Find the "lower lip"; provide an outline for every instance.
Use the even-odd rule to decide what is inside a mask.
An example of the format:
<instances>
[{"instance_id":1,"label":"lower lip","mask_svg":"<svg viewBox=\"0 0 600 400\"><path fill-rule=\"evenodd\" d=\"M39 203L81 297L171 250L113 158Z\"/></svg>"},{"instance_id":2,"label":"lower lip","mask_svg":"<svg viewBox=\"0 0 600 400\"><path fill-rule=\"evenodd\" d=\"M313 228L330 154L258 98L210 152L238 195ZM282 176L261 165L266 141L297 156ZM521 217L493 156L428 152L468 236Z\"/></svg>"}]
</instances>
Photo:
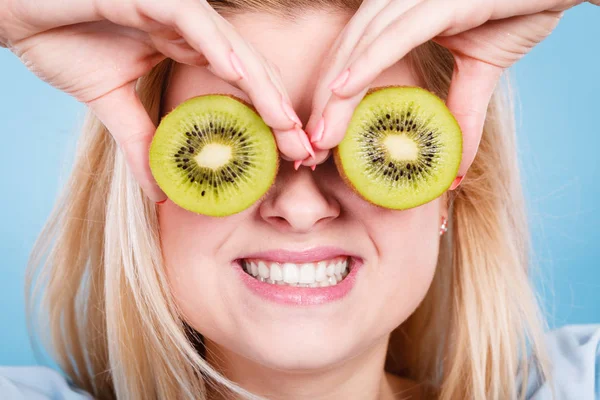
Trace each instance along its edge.
<instances>
[{"instance_id":1,"label":"lower lip","mask_svg":"<svg viewBox=\"0 0 600 400\"><path fill-rule=\"evenodd\" d=\"M346 277L340 282L333 286L312 288L298 287L283 285L265 283L258 280L251 276L243 270L240 263L236 263L238 273L243 282L252 292L266 300L281 304L304 306L325 304L339 300L346 296L351 290L355 283L357 273L362 264L355 259L351 259L350 271Z\"/></svg>"}]
</instances>

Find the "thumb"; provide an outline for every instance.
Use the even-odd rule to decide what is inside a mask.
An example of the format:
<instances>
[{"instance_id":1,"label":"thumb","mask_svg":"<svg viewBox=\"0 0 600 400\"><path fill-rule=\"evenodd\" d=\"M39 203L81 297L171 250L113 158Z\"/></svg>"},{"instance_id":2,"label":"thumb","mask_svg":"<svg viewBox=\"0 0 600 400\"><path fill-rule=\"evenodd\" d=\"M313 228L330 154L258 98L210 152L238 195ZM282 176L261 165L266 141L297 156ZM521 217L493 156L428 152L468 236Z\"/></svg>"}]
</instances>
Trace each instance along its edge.
<instances>
[{"instance_id":1,"label":"thumb","mask_svg":"<svg viewBox=\"0 0 600 400\"><path fill-rule=\"evenodd\" d=\"M153 202L161 202L167 197L157 184L151 172L149 164L149 148L156 128L136 93L135 81L118 88L88 104L95 114L113 136L126 158L127 164L145 193Z\"/></svg>"},{"instance_id":2,"label":"thumb","mask_svg":"<svg viewBox=\"0 0 600 400\"><path fill-rule=\"evenodd\" d=\"M502 68L468 57L455 54L455 64L447 100L447 106L453 114L461 128L463 136L463 151L462 158L457 177L464 177L475 158L481 139L488 106L492 95L503 71Z\"/></svg>"}]
</instances>

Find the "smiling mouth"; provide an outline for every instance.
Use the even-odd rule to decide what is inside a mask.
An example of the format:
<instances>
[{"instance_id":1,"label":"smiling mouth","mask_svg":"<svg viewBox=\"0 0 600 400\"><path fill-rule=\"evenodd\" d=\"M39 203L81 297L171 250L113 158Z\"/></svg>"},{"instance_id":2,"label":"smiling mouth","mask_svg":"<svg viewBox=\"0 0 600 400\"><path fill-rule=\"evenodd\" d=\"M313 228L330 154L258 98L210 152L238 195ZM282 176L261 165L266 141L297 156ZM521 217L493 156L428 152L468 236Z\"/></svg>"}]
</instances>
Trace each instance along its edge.
<instances>
[{"instance_id":1,"label":"smiling mouth","mask_svg":"<svg viewBox=\"0 0 600 400\"><path fill-rule=\"evenodd\" d=\"M245 259L241 260L242 269L249 275L262 282L275 285L280 285L298 287L308 287L313 288L335 286L345 278L349 273L351 269L351 257L336 257L331 259L308 263L281 263L257 259Z\"/></svg>"}]
</instances>

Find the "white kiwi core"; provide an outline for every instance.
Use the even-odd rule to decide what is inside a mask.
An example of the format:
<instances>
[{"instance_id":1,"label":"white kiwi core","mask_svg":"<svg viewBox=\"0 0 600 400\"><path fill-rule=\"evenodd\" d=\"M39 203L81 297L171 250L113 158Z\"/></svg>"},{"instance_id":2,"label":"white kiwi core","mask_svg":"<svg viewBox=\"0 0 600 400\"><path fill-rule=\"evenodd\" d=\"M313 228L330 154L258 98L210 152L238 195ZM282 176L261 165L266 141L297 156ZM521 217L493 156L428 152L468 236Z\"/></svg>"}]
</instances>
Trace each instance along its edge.
<instances>
[{"instance_id":1,"label":"white kiwi core","mask_svg":"<svg viewBox=\"0 0 600 400\"><path fill-rule=\"evenodd\" d=\"M194 158L199 166L216 170L225 165L229 162L232 156L232 151L230 146L218 143L209 143L203 147L199 154Z\"/></svg>"},{"instance_id":2,"label":"white kiwi core","mask_svg":"<svg viewBox=\"0 0 600 400\"><path fill-rule=\"evenodd\" d=\"M409 161L418 159L419 151L416 142L405 135L392 134L388 134L383 141L383 143L387 151L391 158L397 161Z\"/></svg>"}]
</instances>

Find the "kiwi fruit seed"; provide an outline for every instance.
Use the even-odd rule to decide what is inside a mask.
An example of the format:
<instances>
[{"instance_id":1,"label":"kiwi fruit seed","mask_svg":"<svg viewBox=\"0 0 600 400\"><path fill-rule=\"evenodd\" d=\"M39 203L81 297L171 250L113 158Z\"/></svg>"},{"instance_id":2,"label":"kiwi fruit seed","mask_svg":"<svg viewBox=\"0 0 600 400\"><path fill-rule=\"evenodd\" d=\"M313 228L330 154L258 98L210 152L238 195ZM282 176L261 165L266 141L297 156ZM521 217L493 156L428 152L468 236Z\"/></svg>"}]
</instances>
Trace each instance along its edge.
<instances>
[{"instance_id":1,"label":"kiwi fruit seed","mask_svg":"<svg viewBox=\"0 0 600 400\"><path fill-rule=\"evenodd\" d=\"M418 87L388 86L370 90L355 109L344 138L334 152L336 165L345 181L368 202L390 209L409 209L431 201L445 192L456 178L462 155L462 132L457 122L442 100L431 92Z\"/></svg>"},{"instance_id":2,"label":"kiwi fruit seed","mask_svg":"<svg viewBox=\"0 0 600 400\"><path fill-rule=\"evenodd\" d=\"M159 186L174 203L189 211L210 216L225 216L243 211L262 197L274 182L279 167L279 157L273 133L254 109L240 99L230 95L210 94L192 98L182 103L162 119L157 129L150 148L150 168Z\"/></svg>"}]
</instances>

